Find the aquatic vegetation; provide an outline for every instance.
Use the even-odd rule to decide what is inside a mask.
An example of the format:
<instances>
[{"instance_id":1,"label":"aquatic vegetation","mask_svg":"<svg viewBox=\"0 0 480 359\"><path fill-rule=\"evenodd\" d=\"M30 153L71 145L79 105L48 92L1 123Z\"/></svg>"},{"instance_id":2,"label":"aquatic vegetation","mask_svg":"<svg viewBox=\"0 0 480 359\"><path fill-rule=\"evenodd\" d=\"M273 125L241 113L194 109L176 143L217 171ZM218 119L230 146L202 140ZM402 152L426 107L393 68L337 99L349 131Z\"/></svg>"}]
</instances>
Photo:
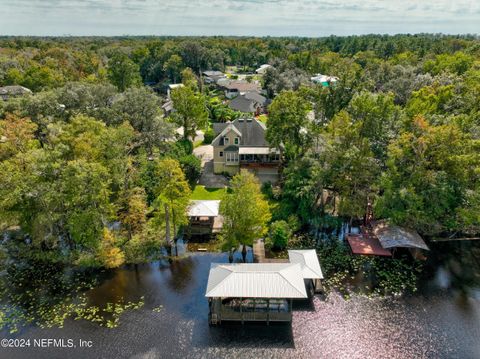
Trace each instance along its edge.
<instances>
[{"instance_id":1,"label":"aquatic vegetation","mask_svg":"<svg viewBox=\"0 0 480 359\"><path fill-rule=\"evenodd\" d=\"M396 259L382 257L356 256L351 255L345 244L335 238L331 238L318 242L316 247L325 277L323 283L326 290L329 291L335 290L341 293L345 298L349 298L352 293L361 293L371 296L399 295L407 293L413 293L417 291L417 287L419 275L422 271L424 264L407 257L395 258ZM297 241L297 243L305 243L306 247L314 245L310 241L305 239L302 241Z\"/></svg>"},{"instance_id":2,"label":"aquatic vegetation","mask_svg":"<svg viewBox=\"0 0 480 359\"><path fill-rule=\"evenodd\" d=\"M157 313L162 311L163 309L163 305L161 305L152 309L153 312L157 312Z\"/></svg>"},{"instance_id":3,"label":"aquatic vegetation","mask_svg":"<svg viewBox=\"0 0 480 359\"><path fill-rule=\"evenodd\" d=\"M33 325L43 328L62 327L67 319L86 320L108 328L113 328L119 325L121 315L128 310L136 310L144 306L144 296L136 302L126 302L122 299L114 303L109 302L103 307L89 305L85 292L95 287L100 279L101 273L77 272L55 265L48 265L36 263L22 263L17 265L11 265L5 274L0 279L0 330L7 330L12 334L17 332L24 326Z\"/></svg>"}]
</instances>

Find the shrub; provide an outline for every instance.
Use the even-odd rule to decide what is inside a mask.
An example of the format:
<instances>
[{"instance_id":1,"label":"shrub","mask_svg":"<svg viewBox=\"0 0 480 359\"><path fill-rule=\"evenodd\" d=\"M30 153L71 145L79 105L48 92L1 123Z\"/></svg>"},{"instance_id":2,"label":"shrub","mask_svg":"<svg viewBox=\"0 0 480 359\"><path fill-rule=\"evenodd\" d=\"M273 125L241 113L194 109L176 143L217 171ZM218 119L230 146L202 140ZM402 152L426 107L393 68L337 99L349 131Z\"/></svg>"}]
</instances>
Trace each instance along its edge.
<instances>
[{"instance_id":1,"label":"shrub","mask_svg":"<svg viewBox=\"0 0 480 359\"><path fill-rule=\"evenodd\" d=\"M94 253L84 252L78 252L78 257L74 262L75 265L80 267L89 268L95 268L100 267L103 265L102 264L97 257L96 257Z\"/></svg>"},{"instance_id":2,"label":"shrub","mask_svg":"<svg viewBox=\"0 0 480 359\"><path fill-rule=\"evenodd\" d=\"M211 144L211 143L215 137L215 133L213 129L214 128L210 128L205 132L204 137L203 143L206 144Z\"/></svg>"},{"instance_id":3,"label":"shrub","mask_svg":"<svg viewBox=\"0 0 480 359\"><path fill-rule=\"evenodd\" d=\"M192 154L193 152L193 147L194 149L193 143L189 140L184 139L177 141L176 144L179 148L183 149L186 154Z\"/></svg>"},{"instance_id":4,"label":"shrub","mask_svg":"<svg viewBox=\"0 0 480 359\"><path fill-rule=\"evenodd\" d=\"M280 250L285 249L292 234L291 229L289 225L286 221L280 220L281 221L276 221L271 224L269 237L267 238L266 245L273 249Z\"/></svg>"},{"instance_id":5,"label":"shrub","mask_svg":"<svg viewBox=\"0 0 480 359\"><path fill-rule=\"evenodd\" d=\"M189 182L191 188L193 188L199 179L201 175L201 160L194 155L192 154L180 158L179 162L188 182Z\"/></svg>"},{"instance_id":6,"label":"shrub","mask_svg":"<svg viewBox=\"0 0 480 359\"><path fill-rule=\"evenodd\" d=\"M125 255L125 259L126 263L134 264L138 263L142 263L150 260L156 257L157 253L162 244L157 240L148 238L141 235L135 235L124 247Z\"/></svg>"},{"instance_id":7,"label":"shrub","mask_svg":"<svg viewBox=\"0 0 480 359\"><path fill-rule=\"evenodd\" d=\"M274 198L273 189L271 182L266 182L262 184L261 189L262 193L269 199L273 199Z\"/></svg>"},{"instance_id":8,"label":"shrub","mask_svg":"<svg viewBox=\"0 0 480 359\"><path fill-rule=\"evenodd\" d=\"M99 249L97 255L98 260L102 263L104 267L109 268L114 268L118 267L124 263L125 259L124 253L116 245L116 239L114 233L104 227L102 241Z\"/></svg>"}]
</instances>

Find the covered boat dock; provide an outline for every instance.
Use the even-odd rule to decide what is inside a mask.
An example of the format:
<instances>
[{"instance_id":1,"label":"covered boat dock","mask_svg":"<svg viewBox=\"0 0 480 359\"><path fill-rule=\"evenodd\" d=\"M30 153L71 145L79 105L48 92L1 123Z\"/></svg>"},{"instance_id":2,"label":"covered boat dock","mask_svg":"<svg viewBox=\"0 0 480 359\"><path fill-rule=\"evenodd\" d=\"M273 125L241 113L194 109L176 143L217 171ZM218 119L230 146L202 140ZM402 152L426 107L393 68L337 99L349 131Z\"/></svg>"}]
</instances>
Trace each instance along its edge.
<instances>
[{"instance_id":1,"label":"covered boat dock","mask_svg":"<svg viewBox=\"0 0 480 359\"><path fill-rule=\"evenodd\" d=\"M302 266L298 263L238 263L232 264L212 263L210 270L206 293L209 303L209 324L214 325L219 324L223 321L246 321L279 322L290 322L292 318L292 300L299 298L308 298L305 287L302 270Z\"/></svg>"},{"instance_id":2,"label":"covered boat dock","mask_svg":"<svg viewBox=\"0 0 480 359\"><path fill-rule=\"evenodd\" d=\"M324 277L321 269L316 250L312 249L306 250L288 250L289 259L290 263L296 263L300 264L302 272L306 287L310 295L313 295L314 293L322 290L321 281Z\"/></svg>"}]
</instances>

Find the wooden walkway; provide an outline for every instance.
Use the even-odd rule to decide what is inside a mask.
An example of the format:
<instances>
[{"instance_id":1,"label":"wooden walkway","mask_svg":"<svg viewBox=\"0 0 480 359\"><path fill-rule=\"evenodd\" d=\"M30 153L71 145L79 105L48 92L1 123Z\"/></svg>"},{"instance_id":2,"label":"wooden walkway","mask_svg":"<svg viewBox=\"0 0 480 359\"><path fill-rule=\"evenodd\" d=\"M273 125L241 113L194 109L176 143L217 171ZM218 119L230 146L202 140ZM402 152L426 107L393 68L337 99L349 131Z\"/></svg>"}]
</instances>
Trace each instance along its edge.
<instances>
[{"instance_id":1,"label":"wooden walkway","mask_svg":"<svg viewBox=\"0 0 480 359\"><path fill-rule=\"evenodd\" d=\"M264 263L265 261L265 248L263 239L258 239L253 245L253 254L254 262L257 263Z\"/></svg>"},{"instance_id":2,"label":"wooden walkway","mask_svg":"<svg viewBox=\"0 0 480 359\"><path fill-rule=\"evenodd\" d=\"M289 261L288 259L276 258L266 258L264 240L262 239L258 239L253 245L253 259L255 263L288 263Z\"/></svg>"},{"instance_id":3,"label":"wooden walkway","mask_svg":"<svg viewBox=\"0 0 480 359\"><path fill-rule=\"evenodd\" d=\"M463 237L461 238L434 238L430 241L435 242L441 242L458 241L473 241L480 240L480 237Z\"/></svg>"}]
</instances>

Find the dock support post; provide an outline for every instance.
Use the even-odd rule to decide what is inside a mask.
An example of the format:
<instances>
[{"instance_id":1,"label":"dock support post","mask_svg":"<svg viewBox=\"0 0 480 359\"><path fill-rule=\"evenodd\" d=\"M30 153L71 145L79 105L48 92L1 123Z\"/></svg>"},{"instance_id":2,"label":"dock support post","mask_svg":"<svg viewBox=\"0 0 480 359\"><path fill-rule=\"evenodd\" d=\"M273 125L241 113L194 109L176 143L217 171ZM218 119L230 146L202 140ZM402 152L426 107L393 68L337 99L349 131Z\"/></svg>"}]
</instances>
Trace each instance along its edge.
<instances>
[{"instance_id":1,"label":"dock support post","mask_svg":"<svg viewBox=\"0 0 480 359\"><path fill-rule=\"evenodd\" d=\"M267 299L267 325L269 325L270 313L270 299Z\"/></svg>"},{"instance_id":2,"label":"dock support post","mask_svg":"<svg viewBox=\"0 0 480 359\"><path fill-rule=\"evenodd\" d=\"M241 321L242 325L244 324L244 320L243 307L243 298L240 298L241 302L240 305Z\"/></svg>"},{"instance_id":3,"label":"dock support post","mask_svg":"<svg viewBox=\"0 0 480 359\"><path fill-rule=\"evenodd\" d=\"M293 306L292 305L293 301L291 298L289 301L290 320L291 322L293 318L292 314L293 310Z\"/></svg>"}]
</instances>

